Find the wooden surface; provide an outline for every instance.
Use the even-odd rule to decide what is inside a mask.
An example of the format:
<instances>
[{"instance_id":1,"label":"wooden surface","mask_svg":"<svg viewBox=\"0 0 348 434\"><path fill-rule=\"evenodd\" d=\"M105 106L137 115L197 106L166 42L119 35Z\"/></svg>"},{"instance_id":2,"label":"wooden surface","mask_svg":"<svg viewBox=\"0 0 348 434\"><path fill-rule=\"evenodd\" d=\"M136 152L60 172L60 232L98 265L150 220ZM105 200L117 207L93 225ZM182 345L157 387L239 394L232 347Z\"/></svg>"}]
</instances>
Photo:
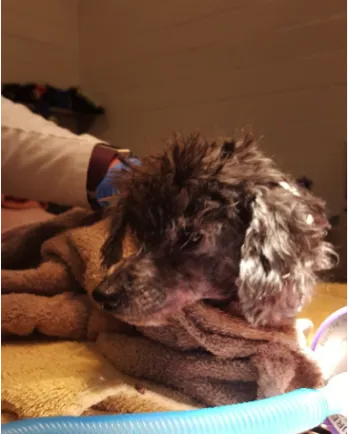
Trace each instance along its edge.
<instances>
[{"instance_id":1,"label":"wooden surface","mask_svg":"<svg viewBox=\"0 0 348 434\"><path fill-rule=\"evenodd\" d=\"M314 323L314 327L309 337L310 342L314 333L325 319L332 313L342 307L347 305L347 284L325 283L320 283L317 287L312 302L304 309L299 316L301 318L308 318Z\"/></svg>"}]
</instances>

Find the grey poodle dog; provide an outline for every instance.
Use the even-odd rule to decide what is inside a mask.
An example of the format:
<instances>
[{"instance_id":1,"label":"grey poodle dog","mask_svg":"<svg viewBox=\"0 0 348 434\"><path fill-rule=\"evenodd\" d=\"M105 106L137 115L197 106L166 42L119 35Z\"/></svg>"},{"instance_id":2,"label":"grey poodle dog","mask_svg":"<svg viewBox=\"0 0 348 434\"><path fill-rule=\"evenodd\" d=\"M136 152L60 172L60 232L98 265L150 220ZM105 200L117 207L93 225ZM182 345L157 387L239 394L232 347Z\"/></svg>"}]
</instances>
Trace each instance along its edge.
<instances>
[{"instance_id":1,"label":"grey poodle dog","mask_svg":"<svg viewBox=\"0 0 348 434\"><path fill-rule=\"evenodd\" d=\"M130 323L138 325L160 325L182 308L198 300L220 305L224 308L237 305L240 312L250 323L260 326L281 326L292 322L304 304L310 300L317 279L323 271L332 268L336 255L325 237L329 226L325 213L324 203L279 170L271 159L265 157L250 134L239 140L225 140L221 144L209 142L197 134L184 138L177 135L163 154L145 159L141 165L125 172L114 181L120 195L115 206L110 208L111 218L110 233L102 252L104 265L108 270L105 280L94 290L93 297L101 308ZM137 244L137 252L126 260L122 260L122 240L127 230L133 234Z\"/></svg>"}]
</instances>

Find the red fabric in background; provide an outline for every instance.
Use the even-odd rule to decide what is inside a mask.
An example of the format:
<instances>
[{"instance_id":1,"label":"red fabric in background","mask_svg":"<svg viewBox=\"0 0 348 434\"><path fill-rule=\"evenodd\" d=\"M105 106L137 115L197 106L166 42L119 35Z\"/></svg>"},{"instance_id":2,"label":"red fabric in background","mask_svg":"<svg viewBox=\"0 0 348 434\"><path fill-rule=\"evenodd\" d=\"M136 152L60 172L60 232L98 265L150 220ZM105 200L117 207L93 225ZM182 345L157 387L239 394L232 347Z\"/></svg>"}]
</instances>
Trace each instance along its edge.
<instances>
[{"instance_id":1,"label":"red fabric in background","mask_svg":"<svg viewBox=\"0 0 348 434\"><path fill-rule=\"evenodd\" d=\"M1 207L3 208L20 210L21 209L26 209L39 208L46 209L47 205L47 204L35 201L29 200L23 198L19 198L1 194Z\"/></svg>"}]
</instances>

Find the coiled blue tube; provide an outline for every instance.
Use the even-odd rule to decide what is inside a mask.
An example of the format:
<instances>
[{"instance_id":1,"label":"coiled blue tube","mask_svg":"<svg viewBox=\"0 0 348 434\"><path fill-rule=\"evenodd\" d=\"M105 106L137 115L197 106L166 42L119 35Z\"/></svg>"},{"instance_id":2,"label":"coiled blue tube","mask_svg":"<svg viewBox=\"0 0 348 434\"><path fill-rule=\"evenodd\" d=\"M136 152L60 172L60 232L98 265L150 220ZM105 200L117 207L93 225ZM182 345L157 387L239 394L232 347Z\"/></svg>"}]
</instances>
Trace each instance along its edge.
<instances>
[{"instance_id":1,"label":"coiled blue tube","mask_svg":"<svg viewBox=\"0 0 348 434\"><path fill-rule=\"evenodd\" d=\"M312 428L322 423L328 416L342 412L341 399L346 388L346 372L342 381L336 381L334 387L330 385L318 390L308 389L302 389L279 396L257 401L227 406L190 411L112 416L70 417L62 417L31 419L14 422L2 426L2 434L98 434L103 433L132 434L260 434L296 434ZM338 391L337 387L342 387L342 391Z\"/></svg>"}]
</instances>

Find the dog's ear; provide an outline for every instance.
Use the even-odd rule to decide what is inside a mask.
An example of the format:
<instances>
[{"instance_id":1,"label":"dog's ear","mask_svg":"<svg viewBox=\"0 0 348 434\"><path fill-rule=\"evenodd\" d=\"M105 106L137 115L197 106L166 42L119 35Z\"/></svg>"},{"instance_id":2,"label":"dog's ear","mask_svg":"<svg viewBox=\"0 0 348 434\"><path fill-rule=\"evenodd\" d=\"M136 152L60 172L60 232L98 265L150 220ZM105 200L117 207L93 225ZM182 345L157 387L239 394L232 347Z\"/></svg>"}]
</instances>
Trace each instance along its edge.
<instances>
[{"instance_id":1,"label":"dog's ear","mask_svg":"<svg viewBox=\"0 0 348 434\"><path fill-rule=\"evenodd\" d=\"M290 191L284 189L277 192L271 189L261 187L254 194L254 198L251 204L251 220L245 236L244 243L241 250L241 258L239 274L237 281L239 302L244 316L250 323L262 326L283 325L293 320L300 309L310 296L315 283L314 258L320 258L319 244L308 245L309 236L307 232L315 230L313 219L304 202ZM323 250L321 263L323 269L331 267ZM283 195L292 195L290 198Z\"/></svg>"}]
</instances>

